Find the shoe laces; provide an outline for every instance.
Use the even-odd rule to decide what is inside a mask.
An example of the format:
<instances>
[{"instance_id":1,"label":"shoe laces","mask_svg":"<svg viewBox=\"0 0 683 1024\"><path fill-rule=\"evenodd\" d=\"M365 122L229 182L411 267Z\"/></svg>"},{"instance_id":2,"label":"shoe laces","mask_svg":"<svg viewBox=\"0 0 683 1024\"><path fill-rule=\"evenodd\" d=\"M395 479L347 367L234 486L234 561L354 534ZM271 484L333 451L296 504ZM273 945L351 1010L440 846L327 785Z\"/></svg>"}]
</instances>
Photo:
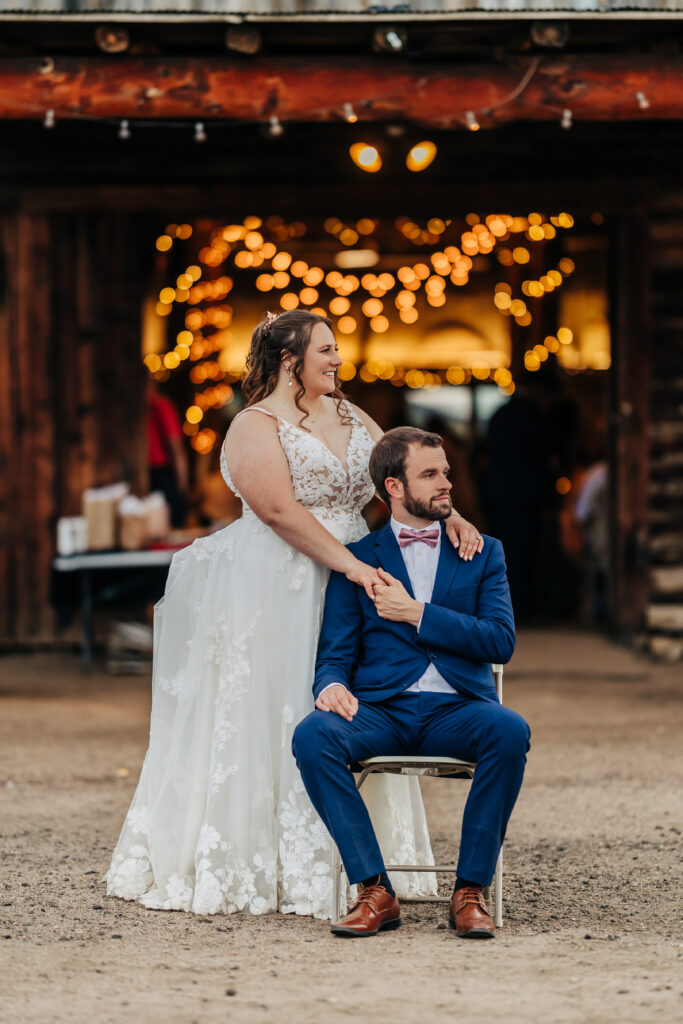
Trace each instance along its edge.
<instances>
[{"instance_id":1,"label":"shoe laces","mask_svg":"<svg viewBox=\"0 0 683 1024\"><path fill-rule=\"evenodd\" d=\"M372 885L361 888L352 909L355 909L362 904L368 904L374 909L373 904L376 899L387 893L387 891L383 886L377 885Z\"/></svg>"},{"instance_id":2,"label":"shoe laces","mask_svg":"<svg viewBox=\"0 0 683 1024\"><path fill-rule=\"evenodd\" d=\"M483 910L488 913L484 897L483 890L479 888L469 887L464 887L456 891L456 894L463 905L472 904L479 906Z\"/></svg>"}]
</instances>

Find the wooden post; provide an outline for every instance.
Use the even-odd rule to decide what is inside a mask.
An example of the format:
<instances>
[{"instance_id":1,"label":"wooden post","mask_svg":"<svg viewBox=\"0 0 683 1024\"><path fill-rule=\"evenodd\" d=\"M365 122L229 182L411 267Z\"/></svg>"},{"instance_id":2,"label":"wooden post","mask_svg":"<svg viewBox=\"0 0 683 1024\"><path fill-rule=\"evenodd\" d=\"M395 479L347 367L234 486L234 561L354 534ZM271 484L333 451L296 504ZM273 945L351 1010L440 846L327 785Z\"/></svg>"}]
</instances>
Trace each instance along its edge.
<instances>
[{"instance_id":1,"label":"wooden post","mask_svg":"<svg viewBox=\"0 0 683 1024\"><path fill-rule=\"evenodd\" d=\"M648 439L650 352L650 336L647 318L648 298L648 229L646 216L638 211L618 218L613 236L611 276L612 356L609 427L610 467L609 517L610 521L610 561L608 595L608 611L612 626L619 635L626 636L642 629L648 586L646 570L647 546L649 444Z\"/></svg>"}]
</instances>

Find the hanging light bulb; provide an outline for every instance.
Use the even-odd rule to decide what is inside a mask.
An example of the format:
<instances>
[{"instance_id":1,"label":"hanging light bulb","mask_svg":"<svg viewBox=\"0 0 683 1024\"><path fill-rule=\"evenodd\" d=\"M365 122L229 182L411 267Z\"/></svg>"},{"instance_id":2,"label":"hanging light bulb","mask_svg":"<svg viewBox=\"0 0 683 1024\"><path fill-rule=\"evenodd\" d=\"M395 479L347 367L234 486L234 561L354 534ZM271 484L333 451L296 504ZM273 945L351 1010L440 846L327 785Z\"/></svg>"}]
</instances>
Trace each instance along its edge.
<instances>
[{"instance_id":1,"label":"hanging light bulb","mask_svg":"<svg viewBox=\"0 0 683 1024\"><path fill-rule=\"evenodd\" d=\"M203 122L199 121L195 123L194 130L194 141L198 143L202 143L207 140L207 136L205 131Z\"/></svg>"},{"instance_id":2,"label":"hanging light bulb","mask_svg":"<svg viewBox=\"0 0 683 1024\"><path fill-rule=\"evenodd\" d=\"M372 173L379 171L382 166L382 160L378 151L375 147L363 142L359 142L351 145L349 151L351 157L356 166L367 172Z\"/></svg>"},{"instance_id":3,"label":"hanging light bulb","mask_svg":"<svg viewBox=\"0 0 683 1024\"><path fill-rule=\"evenodd\" d=\"M478 131L480 128L480 124L479 124L473 111L467 111L465 116L467 128L471 131Z\"/></svg>"},{"instance_id":4,"label":"hanging light bulb","mask_svg":"<svg viewBox=\"0 0 683 1024\"><path fill-rule=\"evenodd\" d=\"M355 112L353 107L351 103L347 102L343 104L343 114L344 118L347 122L352 124L358 122L358 116Z\"/></svg>"},{"instance_id":5,"label":"hanging light bulb","mask_svg":"<svg viewBox=\"0 0 683 1024\"><path fill-rule=\"evenodd\" d=\"M650 108L650 103L648 99L645 94L641 91L637 91L635 95L638 103L639 108L644 110Z\"/></svg>"},{"instance_id":6,"label":"hanging light bulb","mask_svg":"<svg viewBox=\"0 0 683 1024\"><path fill-rule=\"evenodd\" d=\"M129 121L126 119L122 119L120 123L118 133L118 138L122 140L126 140L130 138L131 132L130 133Z\"/></svg>"},{"instance_id":7,"label":"hanging light bulb","mask_svg":"<svg viewBox=\"0 0 683 1024\"><path fill-rule=\"evenodd\" d=\"M400 52L406 48L407 42L407 32L401 28L392 26L390 27L377 27L373 35L373 49L377 52Z\"/></svg>"},{"instance_id":8,"label":"hanging light bulb","mask_svg":"<svg viewBox=\"0 0 683 1024\"><path fill-rule=\"evenodd\" d=\"M268 123L267 133L270 138L278 138L282 136L284 132L284 129L278 117L276 116L271 116Z\"/></svg>"},{"instance_id":9,"label":"hanging light bulb","mask_svg":"<svg viewBox=\"0 0 683 1024\"><path fill-rule=\"evenodd\" d=\"M562 129L567 130L571 129L573 125L572 111L566 107L562 112L561 120L560 125Z\"/></svg>"},{"instance_id":10,"label":"hanging light bulb","mask_svg":"<svg viewBox=\"0 0 683 1024\"><path fill-rule=\"evenodd\" d=\"M430 140L425 140L414 145L409 152L406 158L406 165L408 169L414 172L420 172L429 166L433 161L437 152L437 146Z\"/></svg>"},{"instance_id":11,"label":"hanging light bulb","mask_svg":"<svg viewBox=\"0 0 683 1024\"><path fill-rule=\"evenodd\" d=\"M55 116L54 111L51 107L50 109L46 110L43 122L43 126L47 129L51 129L55 127Z\"/></svg>"},{"instance_id":12,"label":"hanging light bulb","mask_svg":"<svg viewBox=\"0 0 683 1024\"><path fill-rule=\"evenodd\" d=\"M130 37L125 28L114 25L101 25L95 31L95 38L98 48L106 53L111 54L125 52L130 47Z\"/></svg>"}]
</instances>

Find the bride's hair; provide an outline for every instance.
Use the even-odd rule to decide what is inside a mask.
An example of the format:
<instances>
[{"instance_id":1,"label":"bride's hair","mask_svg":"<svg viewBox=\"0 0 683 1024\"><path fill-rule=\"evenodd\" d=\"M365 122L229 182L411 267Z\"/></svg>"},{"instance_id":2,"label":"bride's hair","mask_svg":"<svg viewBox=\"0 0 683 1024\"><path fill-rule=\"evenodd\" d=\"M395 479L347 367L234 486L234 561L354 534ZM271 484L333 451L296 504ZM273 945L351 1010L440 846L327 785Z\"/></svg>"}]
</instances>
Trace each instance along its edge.
<instances>
[{"instance_id":1,"label":"bride's hair","mask_svg":"<svg viewBox=\"0 0 683 1024\"><path fill-rule=\"evenodd\" d=\"M334 334L332 322L327 318L305 310L284 311L276 316L269 314L253 331L242 388L247 406L253 405L272 393L278 381L283 353L288 352L294 360L291 366L292 374L298 386L294 399L295 405L302 415L299 425L305 429L304 422L309 415L299 402L306 392L301 380L301 372L313 329L319 323L325 324ZM351 420L341 404L345 397L338 385L332 395L343 423L349 424Z\"/></svg>"}]
</instances>

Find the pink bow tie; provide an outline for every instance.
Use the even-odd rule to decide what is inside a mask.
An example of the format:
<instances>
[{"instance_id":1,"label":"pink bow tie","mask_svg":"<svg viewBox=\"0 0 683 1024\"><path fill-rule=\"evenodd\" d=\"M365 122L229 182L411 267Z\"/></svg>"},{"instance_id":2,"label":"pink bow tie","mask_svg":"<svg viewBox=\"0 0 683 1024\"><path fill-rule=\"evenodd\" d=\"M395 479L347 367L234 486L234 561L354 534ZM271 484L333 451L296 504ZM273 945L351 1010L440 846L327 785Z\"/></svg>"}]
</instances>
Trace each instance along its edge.
<instances>
[{"instance_id":1,"label":"pink bow tie","mask_svg":"<svg viewBox=\"0 0 683 1024\"><path fill-rule=\"evenodd\" d=\"M398 536L400 547L404 548L418 541L423 541L431 547L436 547L438 543L440 534L440 530L437 528L420 531L407 528L402 528L399 532Z\"/></svg>"}]
</instances>

